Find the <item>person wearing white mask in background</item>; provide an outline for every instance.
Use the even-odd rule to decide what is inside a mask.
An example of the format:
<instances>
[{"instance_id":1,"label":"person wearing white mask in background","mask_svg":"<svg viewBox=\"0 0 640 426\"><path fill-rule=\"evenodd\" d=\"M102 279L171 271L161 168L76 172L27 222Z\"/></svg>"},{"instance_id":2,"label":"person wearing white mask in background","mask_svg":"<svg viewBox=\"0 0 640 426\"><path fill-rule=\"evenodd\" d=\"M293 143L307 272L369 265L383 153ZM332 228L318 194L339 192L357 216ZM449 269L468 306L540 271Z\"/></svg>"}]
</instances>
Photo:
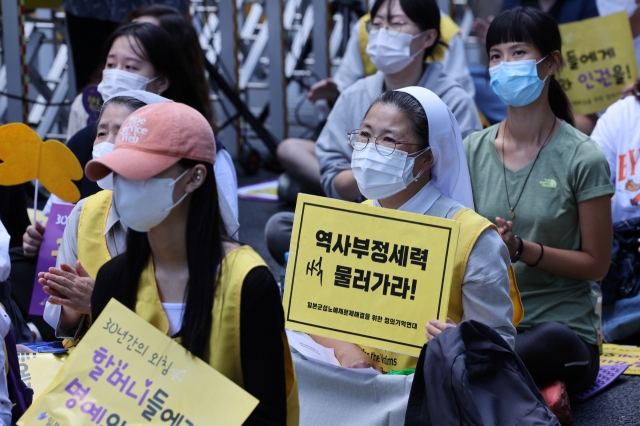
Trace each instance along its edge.
<instances>
[{"instance_id":1,"label":"person wearing white mask in background","mask_svg":"<svg viewBox=\"0 0 640 426\"><path fill-rule=\"evenodd\" d=\"M571 106L555 75L563 63L561 51L562 41L557 24L550 15L532 7L519 7L499 13L488 29L486 47L490 60L491 88L508 105L506 120L469 137L464 141L477 213L497 224L510 253L522 297L525 315L517 331L515 350L544 395L562 395L547 399L552 410L562 422L570 423L571 413L567 393L586 391L595 382L599 368L598 329L600 322L596 310L596 296L591 287L591 281L600 281L606 274L610 266L612 242L611 196L615 191L609 179L610 171L605 155L593 140L573 127L574 121Z\"/></svg>"},{"instance_id":2,"label":"person wearing white mask in background","mask_svg":"<svg viewBox=\"0 0 640 426\"><path fill-rule=\"evenodd\" d=\"M107 54L102 82L98 89L106 101L122 90L140 90L163 95L170 99L187 104L207 116L197 89L186 70L182 54L178 50L169 34L158 26L148 23L131 23L118 28L109 39L106 46ZM23 250L26 262L21 262L22 272L20 282L14 281L14 285L31 289L33 276L39 271L35 271L37 255L41 244L44 228L40 223L28 226L23 237ZM222 191L237 220L238 215L237 184L235 169L233 162L227 151L222 149L222 144L217 144L220 154L214 170ZM92 157L92 145L96 138L96 124L92 123L77 133L68 143L68 147L74 152L83 168ZM96 184L83 177L79 183L81 198L89 197L101 189ZM31 296L31 291L21 291L24 300L21 306L28 306ZM43 212L47 215L52 202L62 202L52 195Z\"/></svg>"},{"instance_id":3,"label":"person wearing white mask in background","mask_svg":"<svg viewBox=\"0 0 640 426\"><path fill-rule=\"evenodd\" d=\"M435 0L377 0L372 7L367 52L379 71L375 74L359 80L340 95L312 151L300 150L300 159L305 158L306 168L317 171L315 179L319 179L323 191L328 197L353 201L362 197L351 169L351 148L343 143L344 129L354 128L360 122L368 107L376 96L383 92L416 85L432 90L452 111L460 127L463 137L482 128L473 100L460 85L443 72L441 63L424 61L433 51L440 48L440 12ZM293 213L283 212L273 216L266 225L265 235L269 251L277 262L284 264L284 253L288 251L293 219Z\"/></svg>"},{"instance_id":4,"label":"person wearing white mask in background","mask_svg":"<svg viewBox=\"0 0 640 426\"><path fill-rule=\"evenodd\" d=\"M371 25L371 15L367 13L358 20L352 27L346 48L334 77L321 80L312 85L307 94L307 99L318 106L326 116L334 105L339 95L360 79L374 74L378 69L367 51L369 36L368 29ZM456 81L473 100L475 88L466 59L464 42L459 28L449 16L440 12L439 35L444 44L430 52L424 59L429 62L439 61L442 65L442 72L450 78ZM317 166L309 167L315 159L314 150L314 141L297 138L288 138L278 145L277 157L291 177L302 180L307 186L320 192L319 173ZM409 10L423 6L416 2L406 1L401 3L402 8L407 10L407 15L414 16ZM368 11L375 5L375 0L368 0ZM280 191L285 197L295 191ZM409 49L409 46L397 45L399 49ZM283 185L288 184L286 175L282 179Z\"/></svg>"},{"instance_id":5,"label":"person wearing white mask in background","mask_svg":"<svg viewBox=\"0 0 640 426\"><path fill-rule=\"evenodd\" d=\"M438 339L438 334L463 320L476 320L493 328L513 348L515 328L522 316L522 308L510 265L508 251L495 227L474 212L470 181L458 125L452 113L434 93L421 87L409 87L380 94L363 116L359 129L351 131L343 141L352 151L352 166L360 191L370 199L365 204L376 206L384 213L387 208L410 213L458 220L460 229L446 323L431 319L425 326L425 340ZM403 424L412 376L396 375L375 376L324 367L294 353L296 372L300 382L301 424L314 424L314 419L322 418L322 424L363 424L388 425ZM366 368L372 367L385 373L415 368L418 358L342 341L315 336L310 336L319 344L331 348L343 367Z\"/></svg>"},{"instance_id":6,"label":"person wearing white mask in background","mask_svg":"<svg viewBox=\"0 0 640 426\"><path fill-rule=\"evenodd\" d=\"M122 253L126 247L126 227L121 223L118 213L112 204L111 193L114 177L110 174L96 182L104 190L80 201L69 216L57 258L57 266L47 271L39 271L40 282L51 297L45 308L44 318L56 331L56 337L74 338L78 330L70 330L66 325L70 323L77 323L77 316L90 313L90 299L97 270L110 258ZM93 146L93 159L99 158L113 151L116 134L128 115L146 105L166 102L166 98L141 90L133 90L119 93L104 104L97 124L97 136ZM232 235L237 231L238 223L224 196L219 190L221 211L229 234ZM105 244L109 257L105 256Z\"/></svg>"}]
</instances>

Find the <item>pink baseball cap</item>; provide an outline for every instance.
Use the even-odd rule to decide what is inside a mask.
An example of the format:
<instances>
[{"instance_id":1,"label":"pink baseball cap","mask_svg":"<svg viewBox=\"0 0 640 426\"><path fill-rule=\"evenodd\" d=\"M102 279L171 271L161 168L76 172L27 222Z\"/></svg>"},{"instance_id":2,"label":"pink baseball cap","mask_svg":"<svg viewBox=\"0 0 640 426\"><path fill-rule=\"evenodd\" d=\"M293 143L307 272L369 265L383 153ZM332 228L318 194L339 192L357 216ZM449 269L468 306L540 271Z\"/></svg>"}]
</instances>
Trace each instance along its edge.
<instances>
[{"instance_id":1,"label":"pink baseball cap","mask_svg":"<svg viewBox=\"0 0 640 426\"><path fill-rule=\"evenodd\" d=\"M93 181L99 180L113 172L132 180L142 180L150 178L167 169L182 159L190 159L215 164L216 151L214 135L210 125L200 112L184 104L168 101L166 102L144 106L128 116L118 131L114 148L112 152L89 162L86 166L85 171L88 178Z\"/></svg>"}]
</instances>

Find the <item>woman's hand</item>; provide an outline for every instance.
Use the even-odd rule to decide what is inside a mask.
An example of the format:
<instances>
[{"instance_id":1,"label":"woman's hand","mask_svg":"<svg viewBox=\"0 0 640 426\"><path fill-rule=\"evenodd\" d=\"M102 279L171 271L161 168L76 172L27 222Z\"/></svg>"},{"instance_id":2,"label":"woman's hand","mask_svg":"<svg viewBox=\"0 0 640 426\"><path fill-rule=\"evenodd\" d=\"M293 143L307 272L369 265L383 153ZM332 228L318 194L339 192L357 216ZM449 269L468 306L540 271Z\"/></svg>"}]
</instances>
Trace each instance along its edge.
<instances>
[{"instance_id":1,"label":"woman's hand","mask_svg":"<svg viewBox=\"0 0 640 426\"><path fill-rule=\"evenodd\" d=\"M341 363L342 367L349 368L367 368L372 367L379 372L382 373L382 368L368 355L359 347L357 345L344 342L346 343L339 348L335 348L336 357Z\"/></svg>"},{"instance_id":2,"label":"woman's hand","mask_svg":"<svg viewBox=\"0 0 640 426\"><path fill-rule=\"evenodd\" d=\"M23 235L23 250L24 256L28 258L32 258L37 257L42 241L45 228L43 225L36 221L35 225L29 225Z\"/></svg>"},{"instance_id":3,"label":"woman's hand","mask_svg":"<svg viewBox=\"0 0 640 426\"><path fill-rule=\"evenodd\" d=\"M40 272L38 282L42 285L45 293L50 294L49 303L61 305L83 314L91 314L91 296L95 282L88 274L79 261L77 261L75 269L62 262L60 269L56 268L49 268L49 272Z\"/></svg>"},{"instance_id":4,"label":"woman's hand","mask_svg":"<svg viewBox=\"0 0 640 426\"><path fill-rule=\"evenodd\" d=\"M437 319L431 320L425 326L426 333L425 334L427 340L431 340L440 334L444 331L448 329L456 327L456 324L449 318L447 318L446 322L442 322Z\"/></svg>"},{"instance_id":5,"label":"woman's hand","mask_svg":"<svg viewBox=\"0 0 640 426\"><path fill-rule=\"evenodd\" d=\"M496 217L496 222L498 226L498 230L503 240L509 251L510 257L513 257L518 249L519 243L515 236L513 232L513 222L505 220L499 217Z\"/></svg>"},{"instance_id":6,"label":"woman's hand","mask_svg":"<svg viewBox=\"0 0 640 426\"><path fill-rule=\"evenodd\" d=\"M335 103L340 93L335 82L331 78L327 78L319 81L312 85L307 95L308 100L313 103L321 99L326 99L330 106Z\"/></svg>"}]
</instances>

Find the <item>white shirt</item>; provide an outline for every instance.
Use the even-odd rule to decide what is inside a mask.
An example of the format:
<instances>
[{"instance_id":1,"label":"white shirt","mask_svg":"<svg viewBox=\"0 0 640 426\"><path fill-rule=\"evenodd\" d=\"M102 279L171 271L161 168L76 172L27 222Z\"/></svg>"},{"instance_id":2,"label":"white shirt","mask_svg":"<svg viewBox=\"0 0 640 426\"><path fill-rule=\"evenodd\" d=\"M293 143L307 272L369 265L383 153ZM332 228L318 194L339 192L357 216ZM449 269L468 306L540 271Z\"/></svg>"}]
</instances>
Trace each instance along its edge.
<instances>
[{"instance_id":1,"label":"white shirt","mask_svg":"<svg viewBox=\"0 0 640 426\"><path fill-rule=\"evenodd\" d=\"M612 218L614 223L640 216L640 103L635 96L628 96L610 106L597 122L596 126L591 135L592 139L602 148L609 164L611 182L615 187L615 195L612 201Z\"/></svg>"},{"instance_id":2,"label":"white shirt","mask_svg":"<svg viewBox=\"0 0 640 426\"><path fill-rule=\"evenodd\" d=\"M175 334L179 332L181 328L186 304L184 303L168 303L162 302L162 306L167 317L169 324L169 330L170 336L175 336Z\"/></svg>"}]
</instances>

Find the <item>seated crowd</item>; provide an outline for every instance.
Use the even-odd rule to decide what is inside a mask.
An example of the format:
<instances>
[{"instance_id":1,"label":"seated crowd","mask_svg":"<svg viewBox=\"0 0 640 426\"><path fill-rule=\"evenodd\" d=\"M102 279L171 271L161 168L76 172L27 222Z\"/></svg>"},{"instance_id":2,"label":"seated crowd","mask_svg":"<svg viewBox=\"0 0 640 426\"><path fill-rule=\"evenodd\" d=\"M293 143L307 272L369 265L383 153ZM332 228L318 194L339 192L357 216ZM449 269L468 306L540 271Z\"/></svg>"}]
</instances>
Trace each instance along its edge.
<instances>
[{"instance_id":1,"label":"seated crowd","mask_svg":"<svg viewBox=\"0 0 640 426\"><path fill-rule=\"evenodd\" d=\"M622 246L613 240L640 221L640 182L634 183L640 142L640 80L602 115L576 117L556 74L563 68L562 43L558 23L589 18L597 13L570 17L561 2L539 2L542 8L505 0L502 13L479 25L489 60L488 79L492 98L504 111L490 121L474 93L487 90L475 85L465 61L464 43L454 22L439 10L436 0L374 0L368 13L353 26L344 59L334 77L314 84L308 96L311 101L325 101L331 110L317 140L286 139L276 153L293 184L288 189L292 201L300 190L364 205L459 221L460 228L446 322L433 318L424 324L425 343L465 321L476 321L493 329L520 360L562 424L572 423L567 397L592 387L600 370L600 342L619 342L640 334L640 294L620 295L609 270ZM0 188L0 299L10 318L2 311L0 323L9 322L18 342L63 339L66 347L75 346L112 297L260 400L246 424L293 425L304 415L303 392L314 384L304 383L308 376L296 376L287 337L279 288L264 260L252 248L239 242L237 181L233 160L214 134L215 126L198 38L188 20L172 7L155 5L136 8L106 41L101 81L97 89L103 100L97 119L76 131L67 143L86 172L78 186L82 196L69 215L55 266L46 271L35 270L45 227L25 224L26 204L16 189ZM392 370L420 368L418 358L311 334L311 340L333 351L343 367L390 371L370 355L372 351L394 360ZM292 234L293 212L282 212L271 217L265 228L266 245L275 260L284 265ZM34 276L49 296L43 317L28 316ZM127 143L129 128L144 119L147 130L136 144ZM0 396L0 419L11 405ZM329 403L321 396L313 403L324 410ZM367 407L345 401L344 410ZM602 295L601 317L596 307L598 292Z\"/></svg>"}]
</instances>

